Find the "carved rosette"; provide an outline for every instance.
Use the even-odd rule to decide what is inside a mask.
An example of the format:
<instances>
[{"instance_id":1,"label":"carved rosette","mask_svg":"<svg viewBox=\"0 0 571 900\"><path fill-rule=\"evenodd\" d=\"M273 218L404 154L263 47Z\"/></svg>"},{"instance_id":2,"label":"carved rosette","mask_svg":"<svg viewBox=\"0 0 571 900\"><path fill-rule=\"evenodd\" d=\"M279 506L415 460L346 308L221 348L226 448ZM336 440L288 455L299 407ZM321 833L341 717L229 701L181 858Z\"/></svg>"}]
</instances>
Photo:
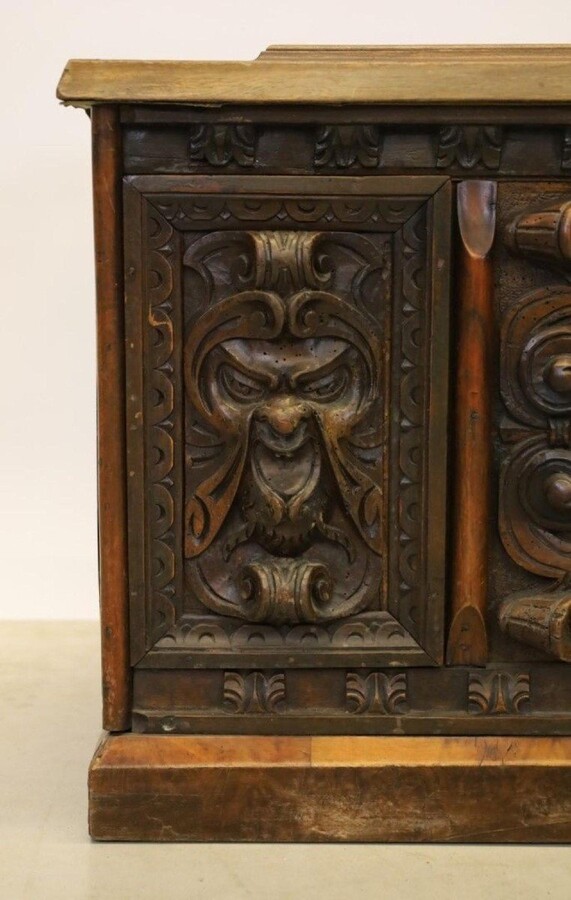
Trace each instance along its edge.
<instances>
[{"instance_id":1,"label":"carved rosette","mask_svg":"<svg viewBox=\"0 0 571 900\"><path fill-rule=\"evenodd\" d=\"M502 432L505 441L513 445L502 466L500 488L499 527L504 546L516 563L532 573L552 579L545 595L525 592L505 600L500 611L500 624L508 634L565 660L570 659L569 638L564 634L571 603L569 588L571 581L571 288L554 286L533 293L523 298L506 316L502 327L501 384L504 402L513 419L503 423ZM564 202L519 216L509 228L508 239L513 251L558 269L568 269L571 261L571 202Z\"/></svg>"}]
</instances>

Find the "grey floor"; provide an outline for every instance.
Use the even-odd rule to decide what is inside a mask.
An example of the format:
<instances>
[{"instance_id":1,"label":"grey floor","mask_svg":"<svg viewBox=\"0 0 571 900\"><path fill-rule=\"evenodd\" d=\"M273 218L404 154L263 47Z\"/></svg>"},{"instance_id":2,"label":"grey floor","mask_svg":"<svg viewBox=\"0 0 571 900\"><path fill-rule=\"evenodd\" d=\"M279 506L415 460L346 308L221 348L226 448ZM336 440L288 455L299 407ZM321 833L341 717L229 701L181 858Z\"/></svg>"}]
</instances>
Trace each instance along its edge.
<instances>
[{"instance_id":1,"label":"grey floor","mask_svg":"<svg viewBox=\"0 0 571 900\"><path fill-rule=\"evenodd\" d=\"M0 899L74 900L78 898L189 900L245 900L249 898L276 900L352 900L356 898L462 900L571 898L571 847L483 847L332 845L136 845L91 843L87 834L86 771L99 734L99 651L97 627L94 623L0 622Z\"/></svg>"}]
</instances>

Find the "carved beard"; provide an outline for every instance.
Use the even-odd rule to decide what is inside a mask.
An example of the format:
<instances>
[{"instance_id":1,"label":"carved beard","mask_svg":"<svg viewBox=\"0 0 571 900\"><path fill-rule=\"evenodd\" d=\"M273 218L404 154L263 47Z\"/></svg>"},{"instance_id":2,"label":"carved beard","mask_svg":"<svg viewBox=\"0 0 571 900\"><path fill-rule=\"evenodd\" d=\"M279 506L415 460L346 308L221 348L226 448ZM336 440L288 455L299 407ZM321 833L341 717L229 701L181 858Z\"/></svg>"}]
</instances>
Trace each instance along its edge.
<instances>
[{"instance_id":1,"label":"carved beard","mask_svg":"<svg viewBox=\"0 0 571 900\"><path fill-rule=\"evenodd\" d=\"M310 547L315 526L326 517L331 505L331 498L324 488L322 476L322 451L317 433L310 422L302 421L293 434L286 437L278 436L263 422L254 422L252 428L250 465L245 475L240 503L242 514L254 539L270 553L280 556L291 556L302 552Z\"/></svg>"}]
</instances>

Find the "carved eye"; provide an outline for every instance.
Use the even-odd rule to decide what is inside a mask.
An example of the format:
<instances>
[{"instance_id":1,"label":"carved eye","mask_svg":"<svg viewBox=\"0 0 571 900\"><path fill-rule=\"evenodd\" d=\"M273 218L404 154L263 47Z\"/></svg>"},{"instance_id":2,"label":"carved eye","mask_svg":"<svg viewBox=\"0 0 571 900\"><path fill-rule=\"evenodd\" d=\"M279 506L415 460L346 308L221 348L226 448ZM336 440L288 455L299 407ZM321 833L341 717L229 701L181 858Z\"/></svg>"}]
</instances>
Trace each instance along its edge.
<instances>
[{"instance_id":1,"label":"carved eye","mask_svg":"<svg viewBox=\"0 0 571 900\"><path fill-rule=\"evenodd\" d=\"M227 364L223 364L219 370L219 376L221 385L230 398L239 403L250 403L255 402L262 398L266 391L266 386L253 378Z\"/></svg>"},{"instance_id":2,"label":"carved eye","mask_svg":"<svg viewBox=\"0 0 571 900\"><path fill-rule=\"evenodd\" d=\"M349 379L350 375L349 370L346 366L339 366L337 369L319 378L300 384L300 392L304 396L319 402L332 402L340 397L345 391L349 383Z\"/></svg>"}]
</instances>

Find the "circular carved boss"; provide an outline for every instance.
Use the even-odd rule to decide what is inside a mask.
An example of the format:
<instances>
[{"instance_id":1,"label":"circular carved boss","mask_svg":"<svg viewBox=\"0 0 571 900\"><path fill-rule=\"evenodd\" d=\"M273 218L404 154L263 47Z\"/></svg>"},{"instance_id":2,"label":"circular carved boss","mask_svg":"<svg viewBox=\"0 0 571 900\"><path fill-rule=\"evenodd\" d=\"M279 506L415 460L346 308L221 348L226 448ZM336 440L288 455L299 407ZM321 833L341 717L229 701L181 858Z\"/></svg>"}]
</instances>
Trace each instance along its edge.
<instances>
[{"instance_id":1,"label":"circular carved boss","mask_svg":"<svg viewBox=\"0 0 571 900\"><path fill-rule=\"evenodd\" d=\"M571 289L567 286L546 288L526 296L506 317L502 331L501 376L502 394L507 407L517 419L530 425L542 427L551 419L563 416L571 418Z\"/></svg>"},{"instance_id":2,"label":"circular carved boss","mask_svg":"<svg viewBox=\"0 0 571 900\"><path fill-rule=\"evenodd\" d=\"M540 575L560 578L567 572L571 571L571 451L563 448L546 447L543 438L533 438L519 444L505 462L502 474L500 497L500 531L504 545L514 560L528 570Z\"/></svg>"}]
</instances>

